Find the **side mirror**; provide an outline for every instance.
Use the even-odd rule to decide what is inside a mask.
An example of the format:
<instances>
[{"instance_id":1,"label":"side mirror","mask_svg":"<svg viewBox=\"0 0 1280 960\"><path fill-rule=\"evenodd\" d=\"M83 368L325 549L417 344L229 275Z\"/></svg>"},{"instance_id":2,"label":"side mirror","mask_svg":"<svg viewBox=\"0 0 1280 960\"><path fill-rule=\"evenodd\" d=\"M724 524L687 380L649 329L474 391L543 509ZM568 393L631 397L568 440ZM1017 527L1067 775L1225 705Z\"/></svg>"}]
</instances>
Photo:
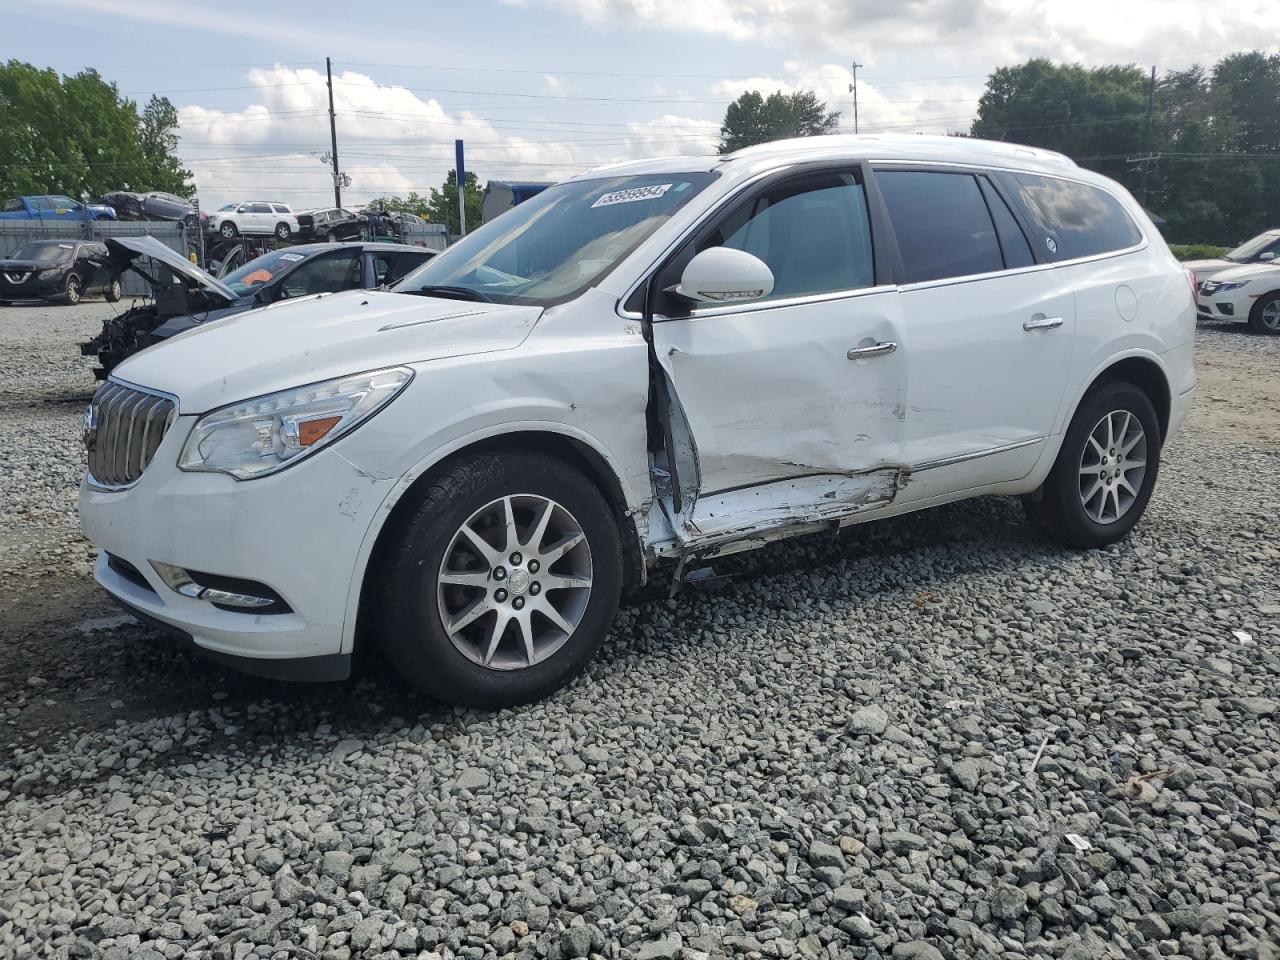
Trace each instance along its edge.
<instances>
[{"instance_id":1,"label":"side mirror","mask_svg":"<svg viewBox=\"0 0 1280 960\"><path fill-rule=\"evenodd\" d=\"M774 278L770 269L762 260L747 252L725 247L713 247L702 251L693 257L684 269L679 284L670 291L693 302L718 304L747 302L768 296L774 289Z\"/></svg>"},{"instance_id":2,"label":"side mirror","mask_svg":"<svg viewBox=\"0 0 1280 960\"><path fill-rule=\"evenodd\" d=\"M1276 252L1268 251L1259 255L1258 259L1261 262L1270 262L1276 260Z\"/></svg>"},{"instance_id":3,"label":"side mirror","mask_svg":"<svg viewBox=\"0 0 1280 960\"><path fill-rule=\"evenodd\" d=\"M242 205L236 208L236 213L248 213L248 205Z\"/></svg>"}]
</instances>

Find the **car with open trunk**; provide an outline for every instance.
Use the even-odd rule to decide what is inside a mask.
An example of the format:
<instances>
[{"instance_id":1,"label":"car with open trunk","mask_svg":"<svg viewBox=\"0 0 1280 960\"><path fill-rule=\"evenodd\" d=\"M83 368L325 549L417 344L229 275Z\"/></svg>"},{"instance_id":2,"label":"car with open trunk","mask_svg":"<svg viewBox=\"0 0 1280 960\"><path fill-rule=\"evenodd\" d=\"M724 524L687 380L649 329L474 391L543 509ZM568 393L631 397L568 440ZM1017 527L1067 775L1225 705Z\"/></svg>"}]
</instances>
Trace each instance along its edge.
<instances>
[{"instance_id":1,"label":"car with open trunk","mask_svg":"<svg viewBox=\"0 0 1280 960\"><path fill-rule=\"evenodd\" d=\"M207 326L124 361L94 397L84 420L88 468L79 499L83 531L101 548L95 576L129 610L211 656L269 677L344 678L357 644L379 643L409 680L447 702L494 707L542 698L572 680L606 639L620 596L667 566L676 587L693 564L795 535L820 533L984 494L1021 496L1034 527L1074 548L1100 547L1125 537L1149 505L1165 441L1178 430L1192 400L1196 310L1191 282L1139 205L1121 186L1052 152L964 138L837 136L771 143L723 156L642 161L598 168L551 187L469 235L391 288L299 299Z\"/></svg>"}]
</instances>

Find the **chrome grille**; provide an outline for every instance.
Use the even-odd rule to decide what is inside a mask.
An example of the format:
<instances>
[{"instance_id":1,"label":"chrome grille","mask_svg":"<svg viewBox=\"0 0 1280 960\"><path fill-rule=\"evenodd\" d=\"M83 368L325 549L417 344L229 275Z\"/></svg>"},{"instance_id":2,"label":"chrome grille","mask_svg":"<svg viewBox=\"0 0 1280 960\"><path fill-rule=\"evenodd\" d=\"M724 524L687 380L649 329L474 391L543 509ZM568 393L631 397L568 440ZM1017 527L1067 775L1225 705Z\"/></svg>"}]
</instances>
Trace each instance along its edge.
<instances>
[{"instance_id":1,"label":"chrome grille","mask_svg":"<svg viewBox=\"0 0 1280 960\"><path fill-rule=\"evenodd\" d=\"M176 416L176 404L171 397L108 381L96 393L85 416L83 438L87 453L90 481L103 487L122 487L136 482L151 461L165 434Z\"/></svg>"}]
</instances>

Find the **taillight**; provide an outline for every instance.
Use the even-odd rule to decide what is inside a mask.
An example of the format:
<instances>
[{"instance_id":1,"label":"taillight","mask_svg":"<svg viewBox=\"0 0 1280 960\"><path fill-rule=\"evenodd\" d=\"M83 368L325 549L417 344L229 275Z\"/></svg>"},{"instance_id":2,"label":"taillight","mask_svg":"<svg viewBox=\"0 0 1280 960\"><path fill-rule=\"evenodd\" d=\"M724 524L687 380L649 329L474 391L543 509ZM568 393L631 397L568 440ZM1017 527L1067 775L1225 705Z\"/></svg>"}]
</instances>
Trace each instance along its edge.
<instances>
[{"instance_id":1,"label":"taillight","mask_svg":"<svg viewBox=\"0 0 1280 960\"><path fill-rule=\"evenodd\" d=\"M1186 275L1190 284L1193 297L1194 299L1198 294L1198 282L1195 272L1189 269L1185 269Z\"/></svg>"}]
</instances>

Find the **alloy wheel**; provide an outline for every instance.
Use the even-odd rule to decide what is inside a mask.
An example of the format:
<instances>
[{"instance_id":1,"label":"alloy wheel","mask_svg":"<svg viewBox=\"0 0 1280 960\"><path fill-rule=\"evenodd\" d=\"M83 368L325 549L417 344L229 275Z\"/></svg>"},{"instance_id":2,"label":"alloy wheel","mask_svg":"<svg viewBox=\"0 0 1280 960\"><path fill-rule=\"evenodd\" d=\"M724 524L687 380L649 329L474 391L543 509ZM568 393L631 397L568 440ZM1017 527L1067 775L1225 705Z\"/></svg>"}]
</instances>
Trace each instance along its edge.
<instances>
[{"instance_id":1,"label":"alloy wheel","mask_svg":"<svg viewBox=\"0 0 1280 960\"><path fill-rule=\"evenodd\" d=\"M1264 327L1273 332L1280 333L1280 298L1274 298L1263 306L1260 313L1261 321Z\"/></svg>"},{"instance_id":2,"label":"alloy wheel","mask_svg":"<svg viewBox=\"0 0 1280 960\"><path fill-rule=\"evenodd\" d=\"M456 649L474 663L493 670L525 670L553 656L575 632L586 611L592 588L592 557L586 535L576 518L558 502L539 495L523 494L503 497L480 508L455 532L445 552L437 578L438 609L443 629Z\"/></svg>"},{"instance_id":3,"label":"alloy wheel","mask_svg":"<svg viewBox=\"0 0 1280 960\"><path fill-rule=\"evenodd\" d=\"M78 279L73 276L66 281L66 296L69 304L78 304L81 298L80 291L80 283Z\"/></svg>"},{"instance_id":4,"label":"alloy wheel","mask_svg":"<svg viewBox=\"0 0 1280 960\"><path fill-rule=\"evenodd\" d=\"M1089 434L1082 453L1079 468L1079 496L1086 513L1094 522L1104 525L1114 523L1127 514L1139 497L1147 470L1147 438L1139 418L1127 410L1115 410L1102 417Z\"/></svg>"}]
</instances>

